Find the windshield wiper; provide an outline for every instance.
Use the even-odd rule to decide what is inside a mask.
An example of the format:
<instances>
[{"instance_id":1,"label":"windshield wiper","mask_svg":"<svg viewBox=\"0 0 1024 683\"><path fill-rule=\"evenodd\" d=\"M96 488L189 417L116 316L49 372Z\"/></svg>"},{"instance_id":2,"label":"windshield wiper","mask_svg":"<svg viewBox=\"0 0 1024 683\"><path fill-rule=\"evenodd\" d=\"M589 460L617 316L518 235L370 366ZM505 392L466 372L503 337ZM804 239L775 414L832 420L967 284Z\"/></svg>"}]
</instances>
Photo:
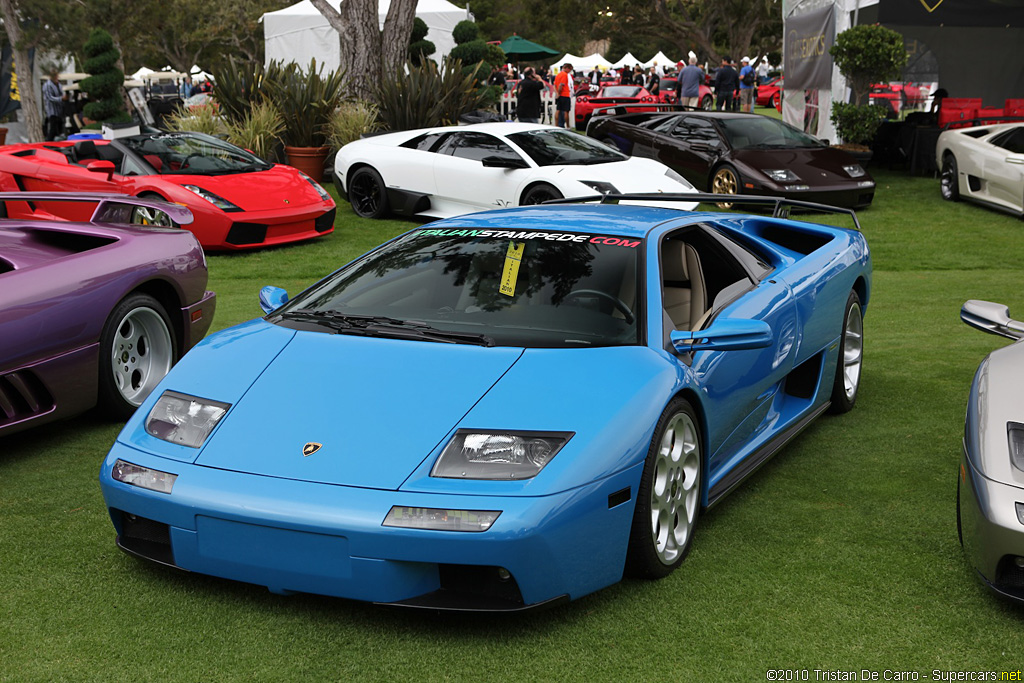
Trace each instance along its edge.
<instances>
[{"instance_id":1,"label":"windshield wiper","mask_svg":"<svg viewBox=\"0 0 1024 683\"><path fill-rule=\"evenodd\" d=\"M486 335L474 333L463 333L438 329L424 323L403 320L382 316L372 316L341 313L336 311L316 311L308 309L298 309L280 314L281 318L317 324L334 330L339 333L367 336L384 336L396 338L413 339L451 343L467 343L490 347L495 345L494 339Z\"/></svg>"}]
</instances>

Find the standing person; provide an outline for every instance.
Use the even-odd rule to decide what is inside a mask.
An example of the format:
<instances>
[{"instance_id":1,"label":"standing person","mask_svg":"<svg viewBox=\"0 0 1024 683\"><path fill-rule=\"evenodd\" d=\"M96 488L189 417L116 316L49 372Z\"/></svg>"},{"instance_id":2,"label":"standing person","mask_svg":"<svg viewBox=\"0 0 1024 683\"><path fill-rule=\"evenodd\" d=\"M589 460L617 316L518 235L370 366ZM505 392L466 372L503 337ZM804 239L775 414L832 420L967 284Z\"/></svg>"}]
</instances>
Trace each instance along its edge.
<instances>
[{"instance_id":1,"label":"standing person","mask_svg":"<svg viewBox=\"0 0 1024 683\"><path fill-rule=\"evenodd\" d=\"M620 76L619 85L633 85L633 75L632 71L625 67L620 70Z\"/></svg>"},{"instance_id":2,"label":"standing person","mask_svg":"<svg viewBox=\"0 0 1024 683\"><path fill-rule=\"evenodd\" d=\"M571 105L571 99L573 92L573 79L572 74L573 68L570 62L562 65L561 70L555 79L556 101L556 126L564 128L568 128Z\"/></svg>"},{"instance_id":3,"label":"standing person","mask_svg":"<svg viewBox=\"0 0 1024 683\"><path fill-rule=\"evenodd\" d=\"M179 88L179 94L182 100L186 100L194 94L194 89L191 75L186 75Z\"/></svg>"},{"instance_id":4,"label":"standing person","mask_svg":"<svg viewBox=\"0 0 1024 683\"><path fill-rule=\"evenodd\" d=\"M720 67L716 73L713 85L714 85L716 100L716 109L720 110L731 111L735 92L738 85L738 76L736 71L731 65L731 60L727 57L723 57Z\"/></svg>"},{"instance_id":5,"label":"standing person","mask_svg":"<svg viewBox=\"0 0 1024 683\"><path fill-rule=\"evenodd\" d=\"M541 111L541 94L545 86L543 81L537 76L532 67L527 67L523 73L523 78L517 86L517 117L520 122L529 123L540 123Z\"/></svg>"},{"instance_id":6,"label":"standing person","mask_svg":"<svg viewBox=\"0 0 1024 683\"><path fill-rule=\"evenodd\" d=\"M768 63L767 56L763 56L757 68L757 76L759 85L768 81L768 75L770 68Z\"/></svg>"},{"instance_id":7,"label":"standing person","mask_svg":"<svg viewBox=\"0 0 1024 683\"><path fill-rule=\"evenodd\" d=\"M62 134L64 113L64 101L67 97L63 93L59 82L57 69L50 72L50 79L43 85L42 92L46 117L44 129L45 141L53 141Z\"/></svg>"},{"instance_id":8,"label":"standing person","mask_svg":"<svg viewBox=\"0 0 1024 683\"><path fill-rule=\"evenodd\" d=\"M660 76L654 67L650 67L647 83L647 89L650 94L655 96L659 95L660 87Z\"/></svg>"},{"instance_id":9,"label":"standing person","mask_svg":"<svg viewBox=\"0 0 1024 683\"><path fill-rule=\"evenodd\" d=\"M696 55L689 57L689 64L683 68L678 77L678 97L679 103L685 106L695 108L699 107L700 93L700 86L704 81L704 73L702 69L696 65L697 61Z\"/></svg>"},{"instance_id":10,"label":"standing person","mask_svg":"<svg viewBox=\"0 0 1024 683\"><path fill-rule=\"evenodd\" d=\"M750 66L748 57L744 56L741 60L742 66L739 73L740 85L740 107L741 111L751 113L753 112L753 95L755 91L755 83L756 76L754 68Z\"/></svg>"},{"instance_id":11,"label":"standing person","mask_svg":"<svg viewBox=\"0 0 1024 683\"><path fill-rule=\"evenodd\" d=\"M495 86L499 86L504 89L506 79L503 71L499 70L498 66L492 66L492 69L487 81L488 85Z\"/></svg>"}]
</instances>

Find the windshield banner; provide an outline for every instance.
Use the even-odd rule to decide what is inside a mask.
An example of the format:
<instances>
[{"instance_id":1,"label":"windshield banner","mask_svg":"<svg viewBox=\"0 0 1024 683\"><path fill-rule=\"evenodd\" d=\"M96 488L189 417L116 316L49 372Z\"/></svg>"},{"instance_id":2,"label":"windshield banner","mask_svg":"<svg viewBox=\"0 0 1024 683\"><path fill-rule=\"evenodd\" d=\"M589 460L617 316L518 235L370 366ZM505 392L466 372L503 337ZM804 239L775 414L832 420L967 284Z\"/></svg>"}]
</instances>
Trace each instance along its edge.
<instances>
[{"instance_id":1,"label":"windshield banner","mask_svg":"<svg viewBox=\"0 0 1024 683\"><path fill-rule=\"evenodd\" d=\"M834 43L835 33L834 6L831 5L824 9L797 15L792 15L786 19L786 33L784 49L784 62L785 86L787 90L830 89L833 63L829 50Z\"/></svg>"},{"instance_id":2,"label":"windshield banner","mask_svg":"<svg viewBox=\"0 0 1024 683\"><path fill-rule=\"evenodd\" d=\"M581 243L586 243L635 248L640 245L641 240L607 235L597 235L570 233L554 233L544 232L510 231L487 229L422 229L416 234L424 236L467 237L506 239L521 241L526 240L538 240Z\"/></svg>"}]
</instances>

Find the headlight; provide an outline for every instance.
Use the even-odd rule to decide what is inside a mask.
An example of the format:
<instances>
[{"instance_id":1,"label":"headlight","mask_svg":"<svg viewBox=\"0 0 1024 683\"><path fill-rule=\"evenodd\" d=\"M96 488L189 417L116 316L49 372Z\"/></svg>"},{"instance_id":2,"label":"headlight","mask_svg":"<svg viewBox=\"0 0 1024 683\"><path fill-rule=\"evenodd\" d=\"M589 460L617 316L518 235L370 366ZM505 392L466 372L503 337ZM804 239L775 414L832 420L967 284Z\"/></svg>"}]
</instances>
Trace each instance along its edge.
<instances>
[{"instance_id":1,"label":"headlight","mask_svg":"<svg viewBox=\"0 0 1024 683\"><path fill-rule=\"evenodd\" d=\"M1024 471L1024 424L1009 422L1007 426L1009 446L1011 462L1018 470Z\"/></svg>"},{"instance_id":2,"label":"headlight","mask_svg":"<svg viewBox=\"0 0 1024 683\"><path fill-rule=\"evenodd\" d=\"M610 183L603 181L597 181L581 180L580 182L602 194L619 194L619 191Z\"/></svg>"},{"instance_id":3,"label":"headlight","mask_svg":"<svg viewBox=\"0 0 1024 683\"><path fill-rule=\"evenodd\" d=\"M681 184L686 188L693 189L692 184L688 181L681 175L672 169L668 168L665 174L669 179Z\"/></svg>"},{"instance_id":4,"label":"headlight","mask_svg":"<svg viewBox=\"0 0 1024 683\"><path fill-rule=\"evenodd\" d=\"M211 203L218 208L227 212L240 212L242 209L229 201L215 194L195 185L187 184L182 187L193 192Z\"/></svg>"},{"instance_id":5,"label":"headlight","mask_svg":"<svg viewBox=\"0 0 1024 683\"><path fill-rule=\"evenodd\" d=\"M230 407L229 404L186 395L166 390L153 407L145 421L145 429L147 433L157 438L173 443L195 448L200 447Z\"/></svg>"},{"instance_id":6,"label":"headlight","mask_svg":"<svg viewBox=\"0 0 1024 683\"><path fill-rule=\"evenodd\" d=\"M800 177L796 174L788 169L762 169L762 173L771 179L778 182L792 182L799 181Z\"/></svg>"},{"instance_id":7,"label":"headlight","mask_svg":"<svg viewBox=\"0 0 1024 683\"><path fill-rule=\"evenodd\" d=\"M499 480L524 479L536 476L555 456L574 433L568 432L524 432L477 430L458 430L438 459L431 472L431 477Z\"/></svg>"},{"instance_id":8,"label":"headlight","mask_svg":"<svg viewBox=\"0 0 1024 683\"><path fill-rule=\"evenodd\" d=\"M177 475L155 470L117 459L113 467L112 474L113 479L131 485L146 489L169 494L176 480Z\"/></svg>"},{"instance_id":9,"label":"headlight","mask_svg":"<svg viewBox=\"0 0 1024 683\"><path fill-rule=\"evenodd\" d=\"M393 506L383 521L383 526L446 531L479 532L488 530L501 513L501 511L473 510L457 510Z\"/></svg>"},{"instance_id":10,"label":"headlight","mask_svg":"<svg viewBox=\"0 0 1024 683\"><path fill-rule=\"evenodd\" d=\"M302 176L305 180L311 184L320 197L324 200L330 200L331 198L328 192L318 183L302 171L299 171L300 176Z\"/></svg>"},{"instance_id":11,"label":"headlight","mask_svg":"<svg viewBox=\"0 0 1024 683\"><path fill-rule=\"evenodd\" d=\"M848 173L851 178L856 178L861 177L865 175L865 170L858 164L843 166L844 171Z\"/></svg>"}]
</instances>

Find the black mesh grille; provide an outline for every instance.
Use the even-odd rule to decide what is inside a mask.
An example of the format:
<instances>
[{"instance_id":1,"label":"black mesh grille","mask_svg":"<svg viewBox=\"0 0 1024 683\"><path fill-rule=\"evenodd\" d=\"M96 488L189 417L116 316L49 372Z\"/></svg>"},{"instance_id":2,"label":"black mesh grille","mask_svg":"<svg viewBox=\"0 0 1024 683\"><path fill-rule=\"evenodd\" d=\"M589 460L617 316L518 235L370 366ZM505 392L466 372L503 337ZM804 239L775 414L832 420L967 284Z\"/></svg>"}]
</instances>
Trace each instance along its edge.
<instances>
[{"instance_id":1,"label":"black mesh grille","mask_svg":"<svg viewBox=\"0 0 1024 683\"><path fill-rule=\"evenodd\" d=\"M1001 559L997 568L995 586L1006 589L1024 589L1024 567L1017 566L1018 557L1007 555Z\"/></svg>"},{"instance_id":2,"label":"black mesh grille","mask_svg":"<svg viewBox=\"0 0 1024 683\"><path fill-rule=\"evenodd\" d=\"M331 210L323 214L315 219L315 230L322 233L333 228L336 214L336 208L332 208Z\"/></svg>"},{"instance_id":3,"label":"black mesh grille","mask_svg":"<svg viewBox=\"0 0 1024 683\"><path fill-rule=\"evenodd\" d=\"M259 244L264 242L267 234L268 226L264 224L248 223L239 222L232 225L226 239L226 243L237 245L244 245Z\"/></svg>"},{"instance_id":4,"label":"black mesh grille","mask_svg":"<svg viewBox=\"0 0 1024 683\"><path fill-rule=\"evenodd\" d=\"M174 565L173 554L170 539L170 529L169 525L121 511L121 532L118 538L118 544L127 551L133 554L168 565Z\"/></svg>"}]
</instances>

